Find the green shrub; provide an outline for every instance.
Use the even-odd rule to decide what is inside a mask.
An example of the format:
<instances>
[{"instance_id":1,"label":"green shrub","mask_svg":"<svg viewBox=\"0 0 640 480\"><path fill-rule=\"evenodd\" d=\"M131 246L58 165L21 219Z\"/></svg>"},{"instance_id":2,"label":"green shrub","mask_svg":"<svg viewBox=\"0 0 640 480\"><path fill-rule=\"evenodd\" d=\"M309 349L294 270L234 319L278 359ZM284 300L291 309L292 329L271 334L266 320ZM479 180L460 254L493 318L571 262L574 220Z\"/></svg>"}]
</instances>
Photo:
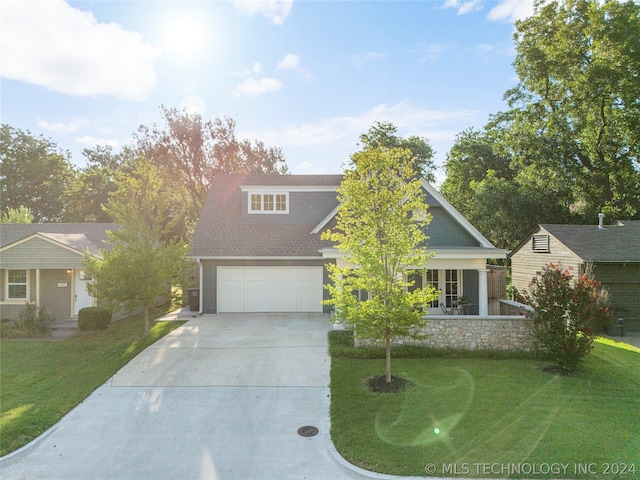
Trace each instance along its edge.
<instances>
[{"instance_id":1,"label":"green shrub","mask_svg":"<svg viewBox=\"0 0 640 480\"><path fill-rule=\"evenodd\" d=\"M78 314L78 326L79 330L93 330L106 329L111 322L112 316L112 311L101 307L88 307L80 310Z\"/></svg>"},{"instance_id":2,"label":"green shrub","mask_svg":"<svg viewBox=\"0 0 640 480\"><path fill-rule=\"evenodd\" d=\"M41 336L47 334L50 330L51 323L55 322L55 318L48 313L45 308L39 308L34 304L30 303L26 303L24 308L18 315L15 322L11 323L3 319L0 331L2 337L15 338Z\"/></svg>"},{"instance_id":3,"label":"green shrub","mask_svg":"<svg viewBox=\"0 0 640 480\"><path fill-rule=\"evenodd\" d=\"M578 369L581 359L591 351L595 337L612 319L612 309L609 303L607 291L586 272L576 279L560 265L549 264L532 280L529 291L524 293L528 304L534 309L528 316L531 321L531 328L538 350L544 352L547 356L561 372L574 372Z\"/></svg>"}]
</instances>

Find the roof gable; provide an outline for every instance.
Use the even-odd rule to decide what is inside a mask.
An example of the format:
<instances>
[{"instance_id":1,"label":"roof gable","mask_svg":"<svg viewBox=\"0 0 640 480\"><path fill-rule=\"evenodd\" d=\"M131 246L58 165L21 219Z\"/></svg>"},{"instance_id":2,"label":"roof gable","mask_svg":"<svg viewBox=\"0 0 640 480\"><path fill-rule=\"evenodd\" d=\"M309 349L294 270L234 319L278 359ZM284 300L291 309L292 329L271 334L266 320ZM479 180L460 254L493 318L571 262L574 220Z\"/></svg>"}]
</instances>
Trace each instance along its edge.
<instances>
[{"instance_id":1,"label":"roof gable","mask_svg":"<svg viewBox=\"0 0 640 480\"><path fill-rule=\"evenodd\" d=\"M297 257L319 257L321 250L331 247L331 243L321 239L321 232L334 222L337 211L337 198L334 192L343 179L343 175L218 175L213 180L192 239L190 255L198 258ZM443 236L443 229L428 232L435 245L439 246L484 248L495 249L493 245L454 208L433 186L423 181L426 197L431 207L438 210L441 217L446 219L449 236ZM289 193L289 213L280 215L262 215L248 214L248 194L261 191L268 192L284 191L293 192L300 196L296 198L293 193ZM309 200L311 194L317 195L315 203ZM456 237L457 241L451 242L451 237ZM332 201L327 201L327 194Z\"/></svg>"},{"instance_id":2,"label":"roof gable","mask_svg":"<svg viewBox=\"0 0 640 480\"><path fill-rule=\"evenodd\" d=\"M343 179L341 175L217 175L213 180L191 242L191 256L215 258L280 257L320 257L319 250L330 244L311 231L336 205L335 190ZM290 206L287 215L248 214L248 194L261 191L267 192L284 191L289 193Z\"/></svg>"},{"instance_id":3,"label":"roof gable","mask_svg":"<svg viewBox=\"0 0 640 480\"><path fill-rule=\"evenodd\" d=\"M118 226L112 223L43 223L41 224L0 224L0 251L12 244L25 239L35 234L39 234L43 237L67 246L71 248L83 251L85 247L89 248L90 252L97 254L100 248L104 248L108 230L116 230Z\"/></svg>"},{"instance_id":4,"label":"roof gable","mask_svg":"<svg viewBox=\"0 0 640 480\"><path fill-rule=\"evenodd\" d=\"M640 221L619 221L615 224L600 228L596 225L541 224L516 247L511 255L515 254L527 244L533 235L543 231L552 236L584 262L617 263L631 262L633 263L640 262Z\"/></svg>"}]
</instances>

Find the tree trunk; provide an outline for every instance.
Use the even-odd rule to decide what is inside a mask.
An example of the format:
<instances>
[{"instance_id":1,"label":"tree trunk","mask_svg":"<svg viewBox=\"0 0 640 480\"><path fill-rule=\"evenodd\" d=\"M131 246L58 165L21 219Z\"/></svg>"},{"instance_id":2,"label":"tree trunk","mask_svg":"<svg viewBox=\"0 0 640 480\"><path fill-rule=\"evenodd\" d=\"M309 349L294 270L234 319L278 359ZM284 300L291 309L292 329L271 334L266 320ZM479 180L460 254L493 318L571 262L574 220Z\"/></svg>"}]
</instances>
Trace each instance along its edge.
<instances>
[{"instance_id":1,"label":"tree trunk","mask_svg":"<svg viewBox=\"0 0 640 480\"><path fill-rule=\"evenodd\" d=\"M148 337L150 329L149 323L148 306L144 306L144 338Z\"/></svg>"},{"instance_id":2,"label":"tree trunk","mask_svg":"<svg viewBox=\"0 0 640 480\"><path fill-rule=\"evenodd\" d=\"M386 353L386 383L391 383L391 344L390 337L387 336L385 339Z\"/></svg>"}]
</instances>

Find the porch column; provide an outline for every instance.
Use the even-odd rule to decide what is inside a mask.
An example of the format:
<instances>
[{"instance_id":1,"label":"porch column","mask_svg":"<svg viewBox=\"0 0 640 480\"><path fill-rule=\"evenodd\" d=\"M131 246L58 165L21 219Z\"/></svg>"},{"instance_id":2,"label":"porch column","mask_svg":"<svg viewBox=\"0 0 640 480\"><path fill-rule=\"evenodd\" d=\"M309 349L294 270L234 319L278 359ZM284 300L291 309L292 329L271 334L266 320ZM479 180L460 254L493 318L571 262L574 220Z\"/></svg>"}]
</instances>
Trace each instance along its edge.
<instances>
[{"instance_id":1,"label":"porch column","mask_svg":"<svg viewBox=\"0 0 640 480\"><path fill-rule=\"evenodd\" d=\"M41 294L40 289L40 268L36 269L36 306L39 308L41 306L41 302L40 298Z\"/></svg>"},{"instance_id":2,"label":"porch column","mask_svg":"<svg viewBox=\"0 0 640 480\"><path fill-rule=\"evenodd\" d=\"M488 270L484 269L479 269L478 272L479 277L478 288L478 294L479 316L488 316L488 295L487 278L487 274Z\"/></svg>"}]
</instances>

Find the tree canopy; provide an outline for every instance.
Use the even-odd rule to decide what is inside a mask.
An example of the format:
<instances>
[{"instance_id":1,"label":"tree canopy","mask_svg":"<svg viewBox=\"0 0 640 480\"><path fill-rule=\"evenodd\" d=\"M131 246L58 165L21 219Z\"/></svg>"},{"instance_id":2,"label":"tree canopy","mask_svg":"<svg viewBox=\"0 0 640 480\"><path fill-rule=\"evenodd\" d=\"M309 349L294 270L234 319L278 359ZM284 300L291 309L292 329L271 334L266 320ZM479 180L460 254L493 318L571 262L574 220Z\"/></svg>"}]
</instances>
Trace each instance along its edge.
<instances>
[{"instance_id":1,"label":"tree canopy","mask_svg":"<svg viewBox=\"0 0 640 480\"><path fill-rule=\"evenodd\" d=\"M191 200L190 221L195 222L206 197L209 185L214 175L222 173L275 173L286 174L288 170L280 148L276 147L266 147L262 141L239 140L235 132L236 124L235 120L227 116L205 121L200 115L162 106L161 110L166 126L163 128L156 125L148 126L141 125L134 135L137 149L155 165L162 170L176 182L184 186Z\"/></svg>"},{"instance_id":2,"label":"tree canopy","mask_svg":"<svg viewBox=\"0 0 640 480\"><path fill-rule=\"evenodd\" d=\"M323 238L336 242L338 249L345 254L344 262L327 265L332 283L328 287L332 298L326 302L335 306L337 315L353 326L358 336L367 339L384 341L387 353L386 381L391 383L391 340L400 336L420 337L419 331L425 322L422 317L422 307L435 298L431 287L424 289L416 288L407 280L414 269L423 266L428 256L425 251L426 239L424 229L430 221L420 179L416 179L412 152L408 149L368 147L352 156L350 165L338 190L339 204L335 229L323 234ZM366 298L356 298L357 292L366 292Z\"/></svg>"},{"instance_id":3,"label":"tree canopy","mask_svg":"<svg viewBox=\"0 0 640 480\"><path fill-rule=\"evenodd\" d=\"M110 194L105 209L111 218L119 225L118 229L108 232L109 248L102 250L99 258L86 254L85 259L87 268L92 274L95 282L89 285L91 294L102 304L115 308L124 307L128 312L140 308L144 309L145 327L145 337L149 331L148 308L155 306L158 298L169 294L172 282L183 284L185 268L186 242L176 239L170 234L173 227L171 216L172 207L170 197L165 193L170 187L159 170L145 159L141 159L128 174L119 174L116 180L116 190Z\"/></svg>"},{"instance_id":4,"label":"tree canopy","mask_svg":"<svg viewBox=\"0 0 640 480\"><path fill-rule=\"evenodd\" d=\"M398 128L390 122L375 122L368 131L360 136L363 149L369 149L384 148L389 149L398 148L407 149L411 152L412 158L412 166L415 178L424 178L431 182L435 182L435 176L434 174L436 167L433 160L434 152L428 140L422 137L412 136L405 138L397 135Z\"/></svg>"},{"instance_id":5,"label":"tree canopy","mask_svg":"<svg viewBox=\"0 0 640 480\"><path fill-rule=\"evenodd\" d=\"M562 2L537 2L533 17L517 22L514 37L516 48L515 68L519 78L518 84L504 94L510 109L493 115L482 131L467 131L460 134L447 157L447 177L441 190L453 204L499 246L511 248L537 223L593 223L601 211L609 218L631 219L640 217L640 143L637 138L640 127L640 34L640 5L634 2L583 0L569 0ZM504 230L512 224L511 233Z\"/></svg>"},{"instance_id":6,"label":"tree canopy","mask_svg":"<svg viewBox=\"0 0 640 480\"><path fill-rule=\"evenodd\" d=\"M0 128L0 191L1 213L5 214L11 209L27 208L33 213L33 222L58 222L64 219L65 206L63 196L74 176L74 170L69 160L69 153L60 151L52 141L41 136L36 137L27 132L3 124Z\"/></svg>"}]
</instances>

